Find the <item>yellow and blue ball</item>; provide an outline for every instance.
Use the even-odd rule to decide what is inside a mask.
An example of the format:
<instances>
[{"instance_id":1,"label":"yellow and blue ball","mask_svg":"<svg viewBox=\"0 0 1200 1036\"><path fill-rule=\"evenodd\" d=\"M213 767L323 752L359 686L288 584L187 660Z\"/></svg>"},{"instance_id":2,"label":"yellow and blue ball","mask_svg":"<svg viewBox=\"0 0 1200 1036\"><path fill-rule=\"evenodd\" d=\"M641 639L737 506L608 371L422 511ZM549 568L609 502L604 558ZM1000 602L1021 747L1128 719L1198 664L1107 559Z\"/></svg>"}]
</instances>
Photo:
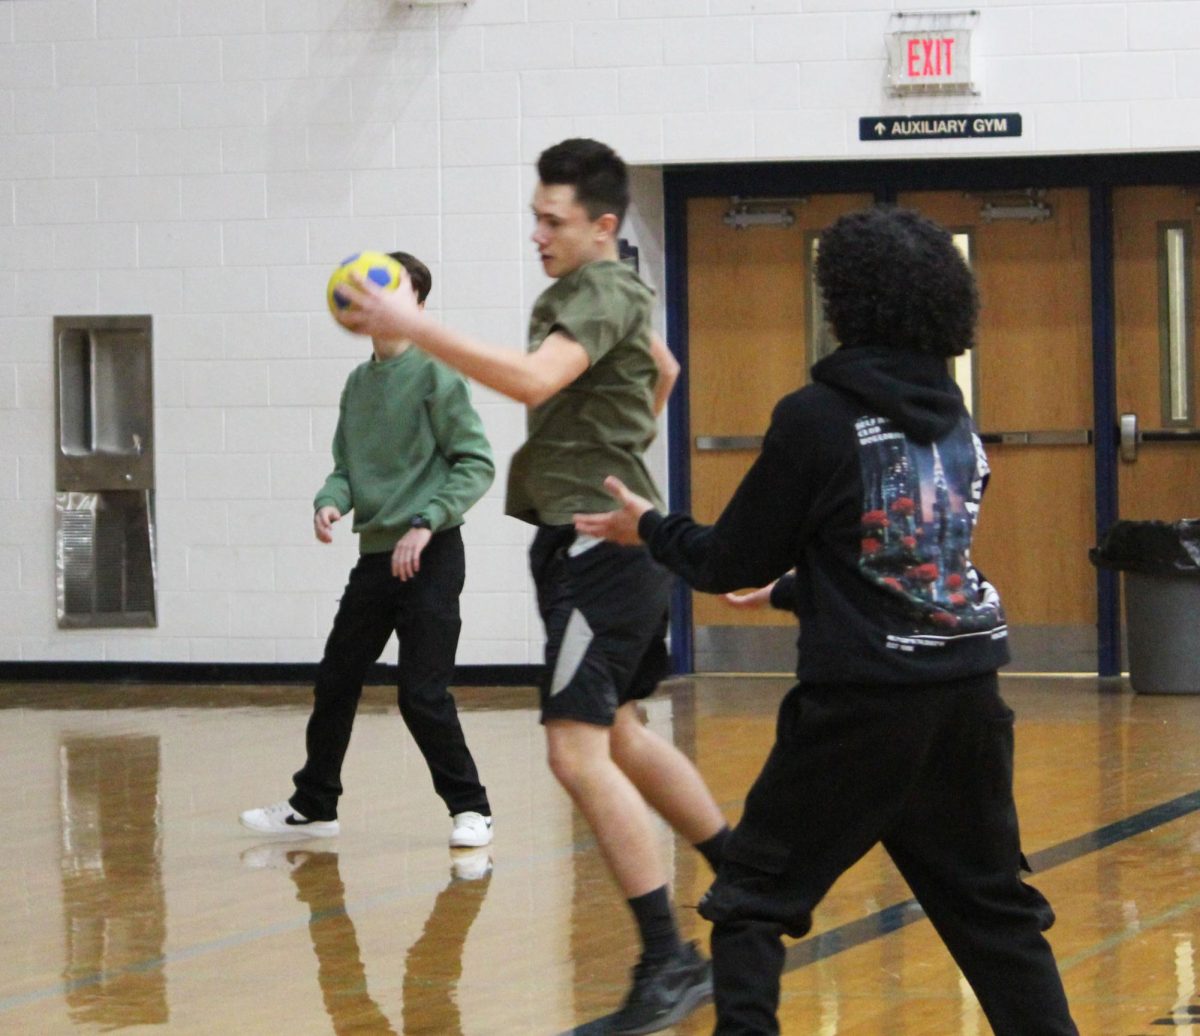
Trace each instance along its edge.
<instances>
[{"instance_id":1,"label":"yellow and blue ball","mask_svg":"<svg viewBox=\"0 0 1200 1036\"><path fill-rule=\"evenodd\" d=\"M375 251L362 251L345 258L330 276L327 286L327 303L330 310L335 316L349 306L350 300L337 290L349 281L351 275L356 275L365 282L372 283L385 290L395 290L403 277L403 266L387 254Z\"/></svg>"}]
</instances>

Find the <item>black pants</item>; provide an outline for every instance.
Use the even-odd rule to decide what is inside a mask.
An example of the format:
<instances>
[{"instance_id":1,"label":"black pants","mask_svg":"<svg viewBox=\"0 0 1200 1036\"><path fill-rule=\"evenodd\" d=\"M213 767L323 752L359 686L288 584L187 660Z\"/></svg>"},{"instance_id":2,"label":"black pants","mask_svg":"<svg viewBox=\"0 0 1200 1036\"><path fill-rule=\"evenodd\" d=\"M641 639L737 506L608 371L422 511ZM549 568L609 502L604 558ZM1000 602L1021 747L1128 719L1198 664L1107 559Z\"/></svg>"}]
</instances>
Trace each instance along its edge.
<instances>
[{"instance_id":1,"label":"black pants","mask_svg":"<svg viewBox=\"0 0 1200 1036\"><path fill-rule=\"evenodd\" d=\"M391 553L362 555L352 571L327 641L314 690L314 707L306 731L307 760L293 778L296 790L289 803L310 820L336 819L338 800L342 792L341 769L367 670L376 662L394 630L399 640L398 704L400 712L430 770L435 790L452 814L470 810L491 814L487 796L464 738L453 697L449 693L460 630L459 598L465 578L464 548L458 527L435 534L422 554L420 572L406 583L391 575Z\"/></svg>"},{"instance_id":2,"label":"black pants","mask_svg":"<svg viewBox=\"0 0 1200 1036\"><path fill-rule=\"evenodd\" d=\"M719 1036L778 1033L777 1011L784 954L781 934L802 935L811 927L811 912L837 878L877 843L881 841L971 985L996 1036L1076 1036L1055 960L1042 933L1054 920L1046 899L1020 879L1021 851L1012 787L1013 714L999 696L995 673L939 685L922 686L798 685L781 704L775 745L748 796L743 818L728 840L718 877L699 909L710 920Z\"/></svg>"}]
</instances>

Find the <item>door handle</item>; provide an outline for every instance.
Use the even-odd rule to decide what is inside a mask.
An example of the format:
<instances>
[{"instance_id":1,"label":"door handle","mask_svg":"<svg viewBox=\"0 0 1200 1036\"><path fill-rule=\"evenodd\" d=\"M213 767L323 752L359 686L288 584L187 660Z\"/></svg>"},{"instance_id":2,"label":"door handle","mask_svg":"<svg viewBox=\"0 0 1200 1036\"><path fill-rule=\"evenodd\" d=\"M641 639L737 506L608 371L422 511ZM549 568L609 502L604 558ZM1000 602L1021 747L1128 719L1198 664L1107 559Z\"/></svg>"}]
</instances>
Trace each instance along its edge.
<instances>
[{"instance_id":1,"label":"door handle","mask_svg":"<svg viewBox=\"0 0 1200 1036\"><path fill-rule=\"evenodd\" d=\"M1136 460L1139 437L1137 414L1133 413L1122 413L1119 418L1119 454L1121 461L1132 462Z\"/></svg>"},{"instance_id":2,"label":"door handle","mask_svg":"<svg viewBox=\"0 0 1200 1036\"><path fill-rule=\"evenodd\" d=\"M1131 462L1136 460L1139 445L1149 443L1177 443L1200 442L1200 429L1187 427L1163 428L1140 430L1136 413L1123 413L1119 419L1119 455L1122 460Z\"/></svg>"}]
</instances>

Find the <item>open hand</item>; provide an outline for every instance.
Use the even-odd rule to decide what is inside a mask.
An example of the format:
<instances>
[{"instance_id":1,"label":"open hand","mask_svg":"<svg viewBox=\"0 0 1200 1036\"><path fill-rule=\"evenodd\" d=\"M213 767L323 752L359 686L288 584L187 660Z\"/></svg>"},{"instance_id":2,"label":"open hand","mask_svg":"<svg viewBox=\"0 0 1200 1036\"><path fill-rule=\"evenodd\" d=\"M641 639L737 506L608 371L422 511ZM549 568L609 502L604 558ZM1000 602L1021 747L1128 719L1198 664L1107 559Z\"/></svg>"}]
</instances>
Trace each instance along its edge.
<instances>
[{"instance_id":1,"label":"open hand","mask_svg":"<svg viewBox=\"0 0 1200 1036\"><path fill-rule=\"evenodd\" d=\"M774 581L767 586L740 594L736 593L727 593L722 596L723 600L732 607L740 609L753 609L766 607L770 605L771 593L777 581Z\"/></svg>"},{"instance_id":2,"label":"open hand","mask_svg":"<svg viewBox=\"0 0 1200 1036\"><path fill-rule=\"evenodd\" d=\"M632 492L616 476L608 476L604 482L604 487L616 500L620 506L618 510L607 512L573 515L576 532L605 539L625 545L636 545L642 543L637 528L641 516L654 508L652 502Z\"/></svg>"}]
</instances>

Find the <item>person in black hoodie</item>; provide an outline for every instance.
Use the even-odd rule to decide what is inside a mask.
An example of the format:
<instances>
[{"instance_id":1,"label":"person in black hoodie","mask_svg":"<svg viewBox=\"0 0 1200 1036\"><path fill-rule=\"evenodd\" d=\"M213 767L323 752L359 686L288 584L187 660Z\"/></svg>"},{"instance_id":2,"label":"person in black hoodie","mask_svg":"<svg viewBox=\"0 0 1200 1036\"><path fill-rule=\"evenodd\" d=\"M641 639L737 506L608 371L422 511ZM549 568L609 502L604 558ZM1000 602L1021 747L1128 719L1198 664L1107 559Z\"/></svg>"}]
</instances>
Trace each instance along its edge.
<instances>
[{"instance_id":1,"label":"person in black hoodie","mask_svg":"<svg viewBox=\"0 0 1200 1036\"><path fill-rule=\"evenodd\" d=\"M812 382L777 403L760 454L715 524L702 526L685 514L663 515L612 477L605 482L620 508L604 514L576 515L577 530L621 542L646 542L653 556L698 590L715 593L772 583L771 603L793 609L800 621L797 683L780 705L775 743L727 843L717 878L699 905L711 922L718 1035L776 1033L784 934L799 938L810 930L812 911L840 875L881 841L971 985L996 1036L1077 1036L1055 959L1043 934L1055 917L1043 896L1021 880L1022 858L1013 792L1013 713L998 694L997 668L1008 661L1005 619L998 594L971 562L972 536L988 474L987 460L946 362L972 346L979 301L973 277L946 230L912 212L878 208L841 217L821 235L816 278L839 349L812 368Z\"/></svg>"}]
</instances>

